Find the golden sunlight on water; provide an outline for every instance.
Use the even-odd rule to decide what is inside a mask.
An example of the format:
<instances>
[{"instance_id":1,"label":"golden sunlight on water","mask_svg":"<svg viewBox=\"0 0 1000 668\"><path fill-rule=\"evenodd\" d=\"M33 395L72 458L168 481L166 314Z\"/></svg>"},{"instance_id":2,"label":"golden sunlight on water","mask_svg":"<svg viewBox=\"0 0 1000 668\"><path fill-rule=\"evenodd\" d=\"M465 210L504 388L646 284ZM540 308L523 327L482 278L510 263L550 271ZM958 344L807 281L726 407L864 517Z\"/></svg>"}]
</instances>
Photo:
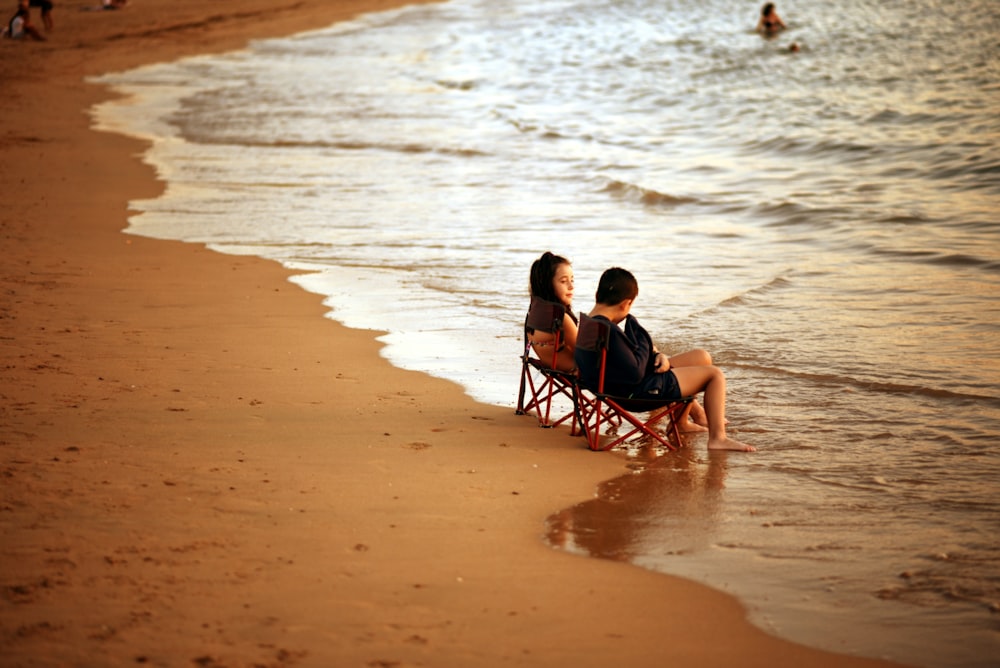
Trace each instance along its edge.
<instances>
[{"instance_id":1,"label":"golden sunlight on water","mask_svg":"<svg viewBox=\"0 0 1000 668\"><path fill-rule=\"evenodd\" d=\"M456 380L479 400L514 407L529 265L546 249L571 258L577 277L575 310L589 310L598 277L611 264L632 269L641 285L635 313L659 343L671 351L706 348L727 374L731 430L761 450L752 456L707 455L702 440L671 456L637 448L624 455L637 470L604 486L601 498L554 516L552 540L563 547L693 577L740 595L760 624L782 635L938 668L994 668L1000 648L995 612L1000 601L1000 393L999 117L994 113L1000 3L971 0L943 19L936 0L886 3L805 1L788 8L788 35L764 41L722 0L663 5L645 0L579 4L568 22L564 1L505 3L502 22L489 0L454 0L439 6L375 15L337 29L261 43L244 52L171 64L110 78L139 96L115 112L136 134L160 138L149 157L170 183L163 198L138 203L131 232L211 244L220 251L263 255L309 273L295 281L325 296L333 317L351 326L388 332L385 355L396 364ZM803 47L791 55L785 36Z\"/></svg>"}]
</instances>

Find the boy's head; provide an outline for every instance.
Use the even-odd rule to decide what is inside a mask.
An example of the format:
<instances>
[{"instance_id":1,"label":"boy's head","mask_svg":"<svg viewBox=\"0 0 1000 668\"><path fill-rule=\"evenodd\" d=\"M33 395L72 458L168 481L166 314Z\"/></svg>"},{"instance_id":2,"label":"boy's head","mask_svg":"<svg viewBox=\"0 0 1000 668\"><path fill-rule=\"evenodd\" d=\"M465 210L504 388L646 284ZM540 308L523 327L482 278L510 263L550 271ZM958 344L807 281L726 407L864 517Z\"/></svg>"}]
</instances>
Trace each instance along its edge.
<instances>
[{"instance_id":1,"label":"boy's head","mask_svg":"<svg viewBox=\"0 0 1000 668\"><path fill-rule=\"evenodd\" d=\"M617 267L605 270L600 279L595 298L597 304L608 306L615 306L627 300L631 302L638 296L638 284L633 275L627 270Z\"/></svg>"}]
</instances>

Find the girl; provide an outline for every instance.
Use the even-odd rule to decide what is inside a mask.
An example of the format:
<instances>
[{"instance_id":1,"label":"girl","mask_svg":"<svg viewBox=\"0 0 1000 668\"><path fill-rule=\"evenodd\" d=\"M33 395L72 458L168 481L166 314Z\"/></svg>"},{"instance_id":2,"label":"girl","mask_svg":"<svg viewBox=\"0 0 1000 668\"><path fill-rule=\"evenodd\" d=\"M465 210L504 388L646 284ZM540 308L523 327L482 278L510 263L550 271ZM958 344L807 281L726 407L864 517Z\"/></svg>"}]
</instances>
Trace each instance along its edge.
<instances>
[{"instance_id":1,"label":"girl","mask_svg":"<svg viewBox=\"0 0 1000 668\"><path fill-rule=\"evenodd\" d=\"M530 296L563 305L566 310L563 320L559 350L554 349L554 334L529 329L527 333L533 349L540 360L551 366L555 355L556 368L563 371L574 371L576 367L574 357L577 335L577 318L573 311L572 302L574 291L574 276L571 264L567 259L547 251L532 264L530 275Z\"/></svg>"}]
</instances>

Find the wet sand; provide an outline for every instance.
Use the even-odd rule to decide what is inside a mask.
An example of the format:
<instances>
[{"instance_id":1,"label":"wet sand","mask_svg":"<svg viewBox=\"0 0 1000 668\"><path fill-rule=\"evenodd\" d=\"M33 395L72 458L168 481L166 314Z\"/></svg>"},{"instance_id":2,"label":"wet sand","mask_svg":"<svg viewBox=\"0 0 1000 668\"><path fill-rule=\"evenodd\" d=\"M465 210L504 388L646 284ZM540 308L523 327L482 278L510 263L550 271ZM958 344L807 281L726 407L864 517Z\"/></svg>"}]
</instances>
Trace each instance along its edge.
<instances>
[{"instance_id":1,"label":"wet sand","mask_svg":"<svg viewBox=\"0 0 1000 668\"><path fill-rule=\"evenodd\" d=\"M3 131L0 152L2 268L0 272L0 664L14 666L78 665L529 666L839 666L888 665L816 651L768 636L749 624L738 601L705 587L612 561L571 556L546 546L546 517L593 495L599 483L623 472L622 458L589 452L565 431L543 431L506 409L476 404L451 383L392 368L380 356L374 332L348 330L325 318L321 299L287 282L288 271L264 260L215 254L199 246L124 235L129 200L156 196L163 186L140 160L142 142L90 129L88 109L111 94L84 77L198 53L239 48L249 39L289 34L401 3L373 1L136 0L123 11L81 11L96 3L58 3L47 43L0 41Z\"/></svg>"}]
</instances>

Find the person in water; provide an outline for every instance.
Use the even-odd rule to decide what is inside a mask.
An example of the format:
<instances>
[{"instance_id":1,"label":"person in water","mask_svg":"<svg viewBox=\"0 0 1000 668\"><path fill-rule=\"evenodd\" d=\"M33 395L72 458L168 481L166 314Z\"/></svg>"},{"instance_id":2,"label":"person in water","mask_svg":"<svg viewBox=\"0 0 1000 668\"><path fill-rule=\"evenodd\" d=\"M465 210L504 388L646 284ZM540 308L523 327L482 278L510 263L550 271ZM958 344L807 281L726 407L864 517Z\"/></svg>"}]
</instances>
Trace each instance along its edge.
<instances>
[{"instance_id":1,"label":"person in water","mask_svg":"<svg viewBox=\"0 0 1000 668\"><path fill-rule=\"evenodd\" d=\"M787 27L776 11L774 3L768 2L762 8L756 31L766 36L772 36L783 30Z\"/></svg>"},{"instance_id":2,"label":"person in water","mask_svg":"<svg viewBox=\"0 0 1000 668\"><path fill-rule=\"evenodd\" d=\"M721 370L713 365L673 366L670 359L655 347L649 334L630 312L638 293L638 284L631 272L614 266L602 274L595 296L595 304L589 316L611 323L605 374L605 390L612 394L642 399L663 399L668 401L704 392L709 449L751 452L757 449L727 436L725 411L726 397L726 379ZM576 349L575 358L581 384L591 388L597 386L601 358L595 352Z\"/></svg>"}]
</instances>

